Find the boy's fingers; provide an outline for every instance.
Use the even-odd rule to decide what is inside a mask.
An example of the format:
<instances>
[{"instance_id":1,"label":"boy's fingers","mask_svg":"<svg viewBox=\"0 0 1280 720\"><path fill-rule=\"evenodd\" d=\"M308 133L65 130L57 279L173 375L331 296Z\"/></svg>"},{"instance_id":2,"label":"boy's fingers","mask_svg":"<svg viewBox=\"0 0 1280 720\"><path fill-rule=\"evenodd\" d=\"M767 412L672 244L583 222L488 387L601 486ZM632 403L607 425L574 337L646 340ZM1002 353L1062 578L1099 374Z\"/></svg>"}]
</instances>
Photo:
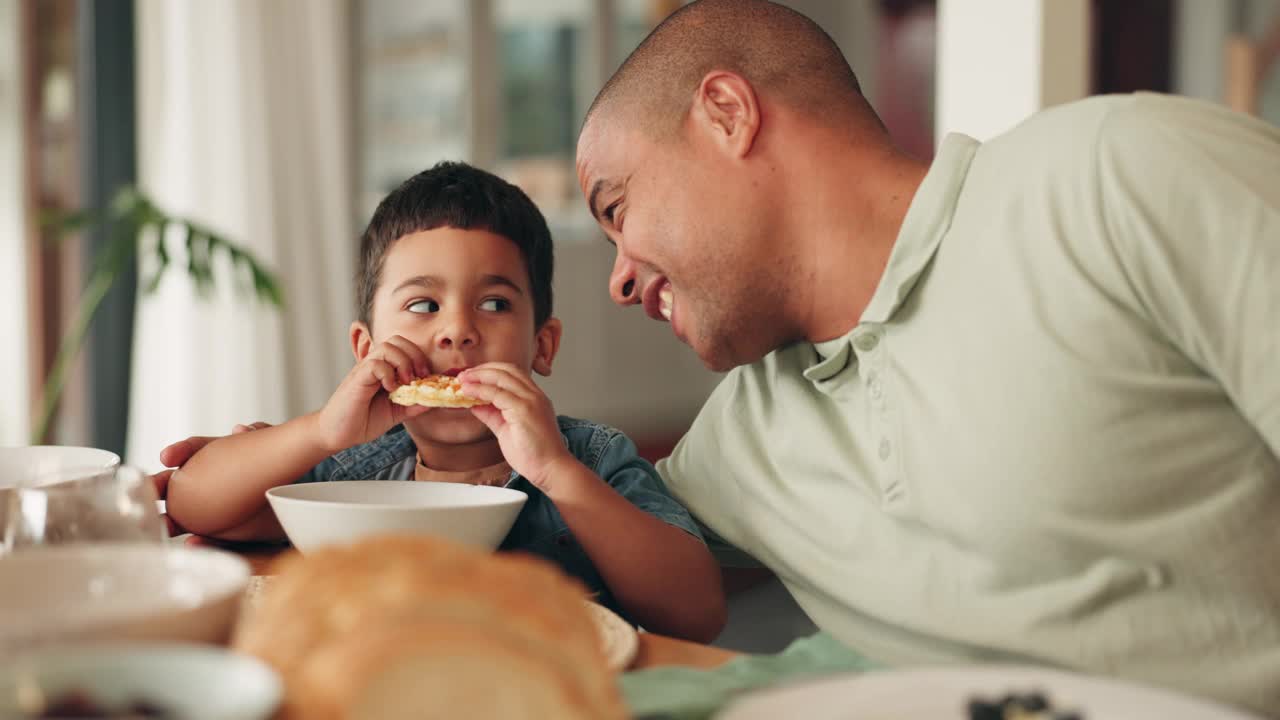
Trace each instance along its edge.
<instances>
[{"instance_id":1,"label":"boy's fingers","mask_svg":"<svg viewBox=\"0 0 1280 720\"><path fill-rule=\"evenodd\" d=\"M158 499L165 499L167 495L167 489L171 476L175 471L172 469L165 469L151 476L157 495Z\"/></svg>"},{"instance_id":2,"label":"boy's fingers","mask_svg":"<svg viewBox=\"0 0 1280 720\"><path fill-rule=\"evenodd\" d=\"M498 372L503 373L532 382L527 373L521 371L518 367L513 364L504 362L488 362L462 372L461 377L465 377L475 374L493 372Z\"/></svg>"},{"instance_id":3,"label":"boy's fingers","mask_svg":"<svg viewBox=\"0 0 1280 720\"><path fill-rule=\"evenodd\" d=\"M502 426L504 420L502 412L494 406L488 405L483 405L470 408L473 415L478 419L492 431L495 432Z\"/></svg>"},{"instance_id":4,"label":"boy's fingers","mask_svg":"<svg viewBox=\"0 0 1280 720\"><path fill-rule=\"evenodd\" d=\"M471 394L470 388L481 385L488 385L495 386L522 396L529 400L535 397L538 391L529 379L512 368L507 368L490 366L468 370L461 380L467 393Z\"/></svg>"},{"instance_id":5,"label":"boy's fingers","mask_svg":"<svg viewBox=\"0 0 1280 720\"><path fill-rule=\"evenodd\" d=\"M510 411L527 403L526 399L519 396L512 392L492 384L472 384L466 389L466 394L491 405L499 411Z\"/></svg>"},{"instance_id":6,"label":"boy's fingers","mask_svg":"<svg viewBox=\"0 0 1280 720\"><path fill-rule=\"evenodd\" d=\"M400 384L396 378L396 369L391 364L384 360L380 359L373 359L369 361L369 372L387 392L391 392L397 388Z\"/></svg>"},{"instance_id":7,"label":"boy's fingers","mask_svg":"<svg viewBox=\"0 0 1280 720\"><path fill-rule=\"evenodd\" d=\"M396 369L400 383L405 384L412 382L416 375L414 363L406 351L393 344L385 343L374 353L381 359Z\"/></svg>"},{"instance_id":8,"label":"boy's fingers","mask_svg":"<svg viewBox=\"0 0 1280 720\"><path fill-rule=\"evenodd\" d=\"M424 377L431 374L431 365L424 351L417 345L402 336L394 335L385 342L391 344L403 351L411 361L414 369L414 377Z\"/></svg>"},{"instance_id":9,"label":"boy's fingers","mask_svg":"<svg viewBox=\"0 0 1280 720\"><path fill-rule=\"evenodd\" d=\"M233 434L237 434L272 427L272 425L265 422L259 421L248 425L238 424L233 428Z\"/></svg>"}]
</instances>

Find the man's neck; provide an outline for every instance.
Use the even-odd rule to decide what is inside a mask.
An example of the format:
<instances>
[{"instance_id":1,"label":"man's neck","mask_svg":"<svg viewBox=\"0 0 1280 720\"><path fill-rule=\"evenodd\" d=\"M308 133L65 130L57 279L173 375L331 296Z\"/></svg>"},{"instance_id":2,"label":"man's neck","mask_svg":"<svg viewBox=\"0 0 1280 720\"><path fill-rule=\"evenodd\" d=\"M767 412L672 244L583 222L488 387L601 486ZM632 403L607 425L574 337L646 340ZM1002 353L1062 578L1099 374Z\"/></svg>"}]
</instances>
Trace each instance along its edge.
<instances>
[{"instance_id":1,"label":"man's neck","mask_svg":"<svg viewBox=\"0 0 1280 720\"><path fill-rule=\"evenodd\" d=\"M886 147L853 147L842 155L815 157L801 170L810 186L792 216L800 219L800 224L789 236L798 239L806 279L795 310L804 330L804 339L814 343L843 336L855 328L879 285L911 202L929 166Z\"/></svg>"}]
</instances>

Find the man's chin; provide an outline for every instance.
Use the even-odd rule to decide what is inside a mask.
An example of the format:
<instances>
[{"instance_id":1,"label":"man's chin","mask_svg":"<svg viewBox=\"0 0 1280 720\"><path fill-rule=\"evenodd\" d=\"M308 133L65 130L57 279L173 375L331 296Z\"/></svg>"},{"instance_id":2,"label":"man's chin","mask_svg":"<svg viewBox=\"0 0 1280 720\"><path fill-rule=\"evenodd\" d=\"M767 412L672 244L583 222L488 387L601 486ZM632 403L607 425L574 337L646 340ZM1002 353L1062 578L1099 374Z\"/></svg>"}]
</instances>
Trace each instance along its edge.
<instances>
[{"instance_id":1,"label":"man's chin","mask_svg":"<svg viewBox=\"0 0 1280 720\"><path fill-rule=\"evenodd\" d=\"M710 341L703 339L696 343L686 341L705 367L714 372L726 372L736 367L752 364L766 356L772 350L764 349L756 351L735 346L729 342L721 341Z\"/></svg>"},{"instance_id":2,"label":"man's chin","mask_svg":"<svg viewBox=\"0 0 1280 720\"><path fill-rule=\"evenodd\" d=\"M722 373L749 362L741 361L727 353L724 348L710 347L698 347L691 344L692 348L704 366L709 370Z\"/></svg>"}]
</instances>

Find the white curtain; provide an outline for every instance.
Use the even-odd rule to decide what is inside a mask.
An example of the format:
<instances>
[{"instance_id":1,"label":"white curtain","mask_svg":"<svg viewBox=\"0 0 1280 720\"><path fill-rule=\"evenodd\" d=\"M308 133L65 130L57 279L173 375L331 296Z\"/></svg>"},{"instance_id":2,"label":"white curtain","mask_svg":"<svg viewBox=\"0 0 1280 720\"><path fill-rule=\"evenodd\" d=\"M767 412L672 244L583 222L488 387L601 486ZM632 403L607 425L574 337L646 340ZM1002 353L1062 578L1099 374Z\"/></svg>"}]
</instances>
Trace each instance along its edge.
<instances>
[{"instance_id":1,"label":"white curtain","mask_svg":"<svg viewBox=\"0 0 1280 720\"><path fill-rule=\"evenodd\" d=\"M195 219L252 251L282 278L287 305L282 312L243 297L227 282L209 300L200 300L183 272L171 271L154 295L140 297L135 330L127 460L144 468L156 468L161 447L192 434L226 434L236 422L284 420L322 405L350 365L346 327L352 316L352 276L356 247L354 147L353 39L347 0L138 0L139 173L141 186L166 212ZM169 247L176 250L181 242L171 237Z\"/></svg>"},{"instance_id":2,"label":"white curtain","mask_svg":"<svg viewBox=\"0 0 1280 720\"><path fill-rule=\"evenodd\" d=\"M5 158L0 163L0 331L15 344L10 350L0 354L0 420L0 446L28 444L30 438L28 354L25 341L28 322L26 244L23 192L22 98L23 84L19 8L17 0L0 0L0 158Z\"/></svg>"}]
</instances>

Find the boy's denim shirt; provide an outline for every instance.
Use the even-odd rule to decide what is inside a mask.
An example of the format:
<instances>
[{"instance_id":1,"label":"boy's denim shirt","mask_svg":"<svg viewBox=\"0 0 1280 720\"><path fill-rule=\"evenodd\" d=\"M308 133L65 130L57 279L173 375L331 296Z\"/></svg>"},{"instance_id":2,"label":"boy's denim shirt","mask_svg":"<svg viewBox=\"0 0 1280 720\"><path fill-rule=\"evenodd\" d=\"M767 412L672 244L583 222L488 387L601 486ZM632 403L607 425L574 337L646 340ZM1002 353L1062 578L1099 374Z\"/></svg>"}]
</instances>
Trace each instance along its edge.
<instances>
[{"instance_id":1,"label":"boy's denim shirt","mask_svg":"<svg viewBox=\"0 0 1280 720\"><path fill-rule=\"evenodd\" d=\"M558 422L563 439L573 455L633 505L703 541L702 535L687 510L668 493L653 466L639 455L633 442L618 430L588 421L560 416ZM528 498L499 550L530 552L549 560L599 594L595 600L630 620L617 603L593 564L567 527L551 500L529 481L513 471L506 486L526 493ZM347 449L322 462L296 482L317 482L351 480L414 480L417 448L401 424L373 441ZM633 539L618 536L615 542L630 543Z\"/></svg>"}]
</instances>

